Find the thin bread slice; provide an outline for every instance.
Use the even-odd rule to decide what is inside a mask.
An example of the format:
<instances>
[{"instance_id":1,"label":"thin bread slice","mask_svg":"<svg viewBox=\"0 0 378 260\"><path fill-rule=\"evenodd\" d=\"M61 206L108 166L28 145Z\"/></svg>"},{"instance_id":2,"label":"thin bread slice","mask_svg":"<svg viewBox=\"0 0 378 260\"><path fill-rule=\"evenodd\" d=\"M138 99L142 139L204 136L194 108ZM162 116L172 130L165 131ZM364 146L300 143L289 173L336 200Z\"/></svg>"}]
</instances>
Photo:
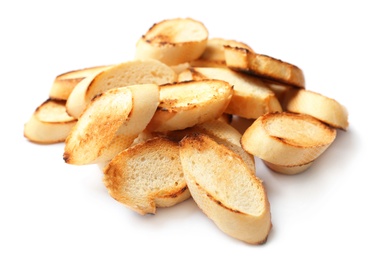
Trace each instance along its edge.
<instances>
[{"instance_id":1,"label":"thin bread slice","mask_svg":"<svg viewBox=\"0 0 378 260\"><path fill-rule=\"evenodd\" d=\"M65 104L65 100L55 100L49 98L36 108L36 109L29 119L24 125L24 136L30 141L35 143L46 144L50 144L64 142L69 133L78 120L70 116L66 113Z\"/></svg>"},{"instance_id":2,"label":"thin bread slice","mask_svg":"<svg viewBox=\"0 0 378 260\"><path fill-rule=\"evenodd\" d=\"M201 123L221 117L228 105L232 97L233 89L229 83L224 81L211 79L211 80L188 81L162 85L160 87L160 103L157 110L148 126L148 131L160 132L164 132L184 129L195 125Z\"/></svg>"},{"instance_id":3,"label":"thin bread slice","mask_svg":"<svg viewBox=\"0 0 378 260\"><path fill-rule=\"evenodd\" d=\"M159 60L168 65L176 65L194 60L200 57L205 50L208 37L208 31L204 24L191 18L175 18L161 21L153 25L138 41L136 45L136 50L135 59L142 59L151 58Z\"/></svg>"},{"instance_id":4,"label":"thin bread slice","mask_svg":"<svg viewBox=\"0 0 378 260\"><path fill-rule=\"evenodd\" d=\"M66 103L67 113L72 116L78 118L92 98L104 91L114 88L140 84L158 84L156 85L175 82L177 78L177 75L174 70L165 64L157 60L151 59L146 60L133 60L114 65L110 68L106 70L91 76L89 76L80 82L73 90Z\"/></svg>"},{"instance_id":5,"label":"thin bread slice","mask_svg":"<svg viewBox=\"0 0 378 260\"><path fill-rule=\"evenodd\" d=\"M304 164L298 165L279 165L268 162L263 160L263 163L269 168L275 172L288 175L293 175L301 173L305 171L309 168L310 168L314 161L309 162Z\"/></svg>"},{"instance_id":6,"label":"thin bread slice","mask_svg":"<svg viewBox=\"0 0 378 260\"><path fill-rule=\"evenodd\" d=\"M346 131L349 125L348 120L348 112L345 106L344 106L334 99L313 91L302 89L289 89L285 94L283 105L287 111L297 113L301 113L310 115L333 127Z\"/></svg>"},{"instance_id":7,"label":"thin bread slice","mask_svg":"<svg viewBox=\"0 0 378 260\"><path fill-rule=\"evenodd\" d=\"M225 46L225 56L227 67L228 67L234 70L240 71L264 78L264 79L269 80L283 84L300 88L305 88L305 80L303 72L299 67L290 63L274 58L270 56L253 52L245 48L235 47L229 46Z\"/></svg>"},{"instance_id":8,"label":"thin bread slice","mask_svg":"<svg viewBox=\"0 0 378 260\"><path fill-rule=\"evenodd\" d=\"M255 120L250 127L246 129L241 139L242 146L247 152L256 156L269 163L284 166L297 166L307 164L313 161L323 153L333 142L336 137L336 130L313 117L308 115L285 112L279 113L269 113L262 116Z\"/></svg>"},{"instance_id":9,"label":"thin bread slice","mask_svg":"<svg viewBox=\"0 0 378 260\"><path fill-rule=\"evenodd\" d=\"M229 104L225 111L225 113L231 114L250 119L255 119L264 114L270 112L281 112L282 108L280 103L275 94L262 80L254 76L232 70L228 68L204 67L194 67L181 72L178 76L178 81L189 80L214 79L223 80L229 82L234 88L233 95Z\"/></svg>"},{"instance_id":10,"label":"thin bread slice","mask_svg":"<svg viewBox=\"0 0 378 260\"><path fill-rule=\"evenodd\" d=\"M203 53L199 58L195 60L190 62L190 65L194 67L227 67L225 59L224 48L225 45L236 47L240 47L245 48L253 52L253 50L250 46L242 42L230 39L216 37L214 38L209 38L207 42L206 47Z\"/></svg>"},{"instance_id":11,"label":"thin bread slice","mask_svg":"<svg viewBox=\"0 0 378 260\"><path fill-rule=\"evenodd\" d=\"M220 144L224 145L234 152L239 155L249 168L253 174L256 170L255 165L254 156L246 152L241 146L240 140L242 135L238 130L231 125L225 122L218 120L212 120L201 124L195 125L192 130L198 132L203 133L209 136L215 141Z\"/></svg>"},{"instance_id":12,"label":"thin bread slice","mask_svg":"<svg viewBox=\"0 0 378 260\"><path fill-rule=\"evenodd\" d=\"M104 173L103 181L109 193L114 199L136 212L142 215L156 213L157 208L162 207L170 207L183 201L190 198L190 193L187 187L183 174L179 153L179 147L178 143L163 137L154 137L126 149L113 158L105 168Z\"/></svg>"},{"instance_id":13,"label":"thin bread slice","mask_svg":"<svg viewBox=\"0 0 378 260\"><path fill-rule=\"evenodd\" d=\"M154 114L159 103L159 86L155 84L141 84L111 89L100 94L93 99L83 113L67 138L63 157L66 163L79 165L86 164L103 164L111 160L117 154L131 145L136 137L144 130Z\"/></svg>"},{"instance_id":14,"label":"thin bread slice","mask_svg":"<svg viewBox=\"0 0 378 260\"><path fill-rule=\"evenodd\" d=\"M59 75L55 78L52 85L48 96L52 99L67 100L72 91L79 82L85 78L91 75L96 74L106 69L112 67L109 65L102 66L96 66L83 68L66 72Z\"/></svg>"},{"instance_id":15,"label":"thin bread slice","mask_svg":"<svg viewBox=\"0 0 378 260\"><path fill-rule=\"evenodd\" d=\"M214 222L216 226L226 234L237 239L250 244L262 244L266 242L272 226L271 221L270 205L265 188L261 180L253 174L249 168L240 157L225 146L218 143L208 136L204 134L193 134L185 137L180 143L180 155L185 179L192 197L202 211Z\"/></svg>"}]
</instances>

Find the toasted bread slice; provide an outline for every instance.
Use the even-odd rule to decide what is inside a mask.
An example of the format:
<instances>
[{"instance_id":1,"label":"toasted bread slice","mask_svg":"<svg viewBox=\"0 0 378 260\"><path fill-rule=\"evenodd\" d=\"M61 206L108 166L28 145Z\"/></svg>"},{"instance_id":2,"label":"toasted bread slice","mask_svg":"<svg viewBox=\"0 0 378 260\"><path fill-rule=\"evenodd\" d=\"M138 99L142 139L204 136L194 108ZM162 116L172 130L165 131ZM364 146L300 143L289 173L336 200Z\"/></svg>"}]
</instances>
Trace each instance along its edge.
<instances>
[{"instance_id":1,"label":"toasted bread slice","mask_svg":"<svg viewBox=\"0 0 378 260\"><path fill-rule=\"evenodd\" d=\"M313 117L308 115L284 112L279 113L269 113L262 116L255 120L249 128L243 134L241 140L242 147L249 153L254 155L271 164L290 167L304 165L313 161L323 153L333 142L336 137L336 130Z\"/></svg>"},{"instance_id":2,"label":"toasted bread slice","mask_svg":"<svg viewBox=\"0 0 378 260\"><path fill-rule=\"evenodd\" d=\"M348 111L344 106L334 99L313 91L302 89L297 89L293 88L293 89L288 90L285 94L283 105L287 111L291 112L307 114L312 116L333 127L346 131L349 125L348 120Z\"/></svg>"},{"instance_id":3,"label":"toasted bread slice","mask_svg":"<svg viewBox=\"0 0 378 260\"><path fill-rule=\"evenodd\" d=\"M78 165L89 164L103 164L111 160L117 154L131 145L136 137L143 131L154 114L159 103L159 86L155 84L142 84L111 89L100 94L93 99L83 113L67 138L63 157L66 163Z\"/></svg>"},{"instance_id":4,"label":"toasted bread slice","mask_svg":"<svg viewBox=\"0 0 378 260\"><path fill-rule=\"evenodd\" d=\"M219 80L202 80L198 81L190 81L161 85L160 88L160 103L156 112L148 126L148 131L160 132L164 132L183 129L214 119L221 117L228 105L232 97L233 89L229 83Z\"/></svg>"},{"instance_id":5,"label":"toasted bread slice","mask_svg":"<svg viewBox=\"0 0 378 260\"><path fill-rule=\"evenodd\" d=\"M64 142L69 133L74 125L76 124L77 120L66 113L65 104L65 100L55 100L49 98L40 105L34 112L28 121L24 125L24 135L29 141L42 144L50 144Z\"/></svg>"},{"instance_id":6,"label":"toasted bread slice","mask_svg":"<svg viewBox=\"0 0 378 260\"><path fill-rule=\"evenodd\" d=\"M200 57L205 50L208 37L208 31L204 24L196 20L189 18L176 18L172 19L167 19L154 24L138 41L136 45L136 52L135 59L142 59L151 58L159 60L168 65L176 65L194 60Z\"/></svg>"},{"instance_id":7,"label":"toasted bread slice","mask_svg":"<svg viewBox=\"0 0 378 260\"><path fill-rule=\"evenodd\" d=\"M270 81L277 82L283 84L300 88L305 88L305 80L303 72L299 67L290 63L274 58L270 56L256 53L244 48L228 46L225 46L225 58L227 66L228 67L234 70L240 71L258 76Z\"/></svg>"},{"instance_id":8,"label":"toasted bread slice","mask_svg":"<svg viewBox=\"0 0 378 260\"><path fill-rule=\"evenodd\" d=\"M172 68L157 60L150 59L148 60L134 60L114 65L110 68L95 75L89 76L80 82L74 89L68 99L66 105L68 114L74 117L78 118L92 98L104 91L114 88L140 84L158 84L156 85L175 82L177 78L177 75Z\"/></svg>"},{"instance_id":9,"label":"toasted bread slice","mask_svg":"<svg viewBox=\"0 0 378 260\"><path fill-rule=\"evenodd\" d=\"M103 181L109 193L113 198L141 215L150 214L155 214L157 209L163 207L170 207L183 201L190 198L190 193L187 187L183 174L179 153L179 147L178 143L162 137L155 137L137 144L121 152L111 160L109 164L105 167Z\"/></svg>"},{"instance_id":10,"label":"toasted bread slice","mask_svg":"<svg viewBox=\"0 0 378 260\"><path fill-rule=\"evenodd\" d=\"M263 163L269 168L275 172L284 174L289 175L293 175L301 173L307 170L314 162L314 161L309 162L301 165L284 165L286 166L281 165L273 164L263 160Z\"/></svg>"},{"instance_id":11,"label":"toasted bread slice","mask_svg":"<svg viewBox=\"0 0 378 260\"><path fill-rule=\"evenodd\" d=\"M250 169L253 174L256 170L255 165L254 156L248 153L241 147L240 140L242 135L239 131L229 124L221 120L212 120L181 130L173 131L165 133L165 136L176 141L181 141L185 136L190 134L197 133L206 134L218 143L224 145L234 152L239 155ZM147 134L143 136L148 136Z\"/></svg>"},{"instance_id":12,"label":"toasted bread slice","mask_svg":"<svg viewBox=\"0 0 378 260\"><path fill-rule=\"evenodd\" d=\"M178 76L178 81L189 80L212 79L224 80L233 85L234 89L233 95L229 104L225 111L225 113L231 114L250 119L255 119L264 114L270 112L281 112L282 108L280 102L276 97L274 92L260 79L251 75L249 75L234 71L228 68L202 67L194 67L181 72Z\"/></svg>"},{"instance_id":13,"label":"toasted bread slice","mask_svg":"<svg viewBox=\"0 0 378 260\"><path fill-rule=\"evenodd\" d=\"M245 48L253 52L253 49L248 45L242 42L230 39L218 38L209 38L205 49L203 53L199 58L195 60L190 62L190 65L194 67L227 67L225 59L224 50L224 46L226 45L234 47L240 47Z\"/></svg>"},{"instance_id":14,"label":"toasted bread slice","mask_svg":"<svg viewBox=\"0 0 378 260\"><path fill-rule=\"evenodd\" d=\"M50 90L49 95L50 99L67 100L73 89L80 81L87 77L91 75L96 74L110 67L110 66L97 66L84 68L76 70L69 71L61 74L56 77Z\"/></svg>"},{"instance_id":15,"label":"toasted bread slice","mask_svg":"<svg viewBox=\"0 0 378 260\"><path fill-rule=\"evenodd\" d=\"M180 143L180 156L185 179L192 197L199 207L216 225L221 230L228 235L242 241L252 244L261 244L265 243L272 227L271 221L270 204L265 189L261 180L253 174L249 168L239 156L225 146L218 143L208 136L204 134L187 135Z\"/></svg>"}]
</instances>

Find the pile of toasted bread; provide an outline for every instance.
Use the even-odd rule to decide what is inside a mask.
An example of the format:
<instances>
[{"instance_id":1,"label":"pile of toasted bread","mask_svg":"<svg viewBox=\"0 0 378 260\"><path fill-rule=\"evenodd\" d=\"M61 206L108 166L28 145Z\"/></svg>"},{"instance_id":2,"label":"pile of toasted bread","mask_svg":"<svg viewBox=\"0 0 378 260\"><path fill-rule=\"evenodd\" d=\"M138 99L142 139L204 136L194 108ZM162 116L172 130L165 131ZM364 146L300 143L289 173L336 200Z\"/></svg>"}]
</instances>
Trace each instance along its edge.
<instances>
[{"instance_id":1,"label":"pile of toasted bread","mask_svg":"<svg viewBox=\"0 0 378 260\"><path fill-rule=\"evenodd\" d=\"M348 114L346 108L334 99L306 89L304 73L298 66L257 52L245 43L231 39L211 38L204 24L191 18L166 19L154 24L136 43L135 59L116 64L77 69L57 76L54 81L48 99L36 109L24 128L24 136L32 142L46 144L65 142L63 158L66 163L76 165L98 164L103 172L103 182L111 196L120 203L140 214L155 214L158 207L171 207L191 197L201 209L225 234L250 244L264 244L272 228L269 198L262 180L256 176L255 157L260 158L272 171L283 174L296 174L304 172L335 140L338 129L346 131L348 127ZM249 120L250 124L245 130L238 129L232 124L237 117Z\"/></svg>"}]
</instances>

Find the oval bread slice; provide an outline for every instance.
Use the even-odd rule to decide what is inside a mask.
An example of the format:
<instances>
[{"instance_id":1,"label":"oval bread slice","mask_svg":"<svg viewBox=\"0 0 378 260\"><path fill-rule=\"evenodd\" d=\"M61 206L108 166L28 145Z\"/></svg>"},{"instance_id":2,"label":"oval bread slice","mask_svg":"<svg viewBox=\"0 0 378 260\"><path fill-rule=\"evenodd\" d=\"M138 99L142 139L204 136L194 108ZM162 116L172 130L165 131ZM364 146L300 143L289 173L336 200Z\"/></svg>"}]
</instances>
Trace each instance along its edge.
<instances>
[{"instance_id":1,"label":"oval bread slice","mask_svg":"<svg viewBox=\"0 0 378 260\"><path fill-rule=\"evenodd\" d=\"M77 120L66 113L65 104L65 100L55 100L49 98L40 105L34 112L28 121L24 125L24 135L28 140L36 143L45 144L50 144L64 142L69 133L75 124L76 124Z\"/></svg>"},{"instance_id":2,"label":"oval bread slice","mask_svg":"<svg viewBox=\"0 0 378 260\"><path fill-rule=\"evenodd\" d=\"M61 74L56 77L51 88L48 96L52 99L67 100L72 91L79 82L85 78L91 75L96 74L110 67L110 66L97 66L84 68L76 70L69 71Z\"/></svg>"},{"instance_id":3,"label":"oval bread slice","mask_svg":"<svg viewBox=\"0 0 378 260\"><path fill-rule=\"evenodd\" d=\"M301 88L305 88L305 80L303 72L300 68L290 63L274 58L270 56L256 53L244 48L228 46L225 46L225 58L227 66L232 69L243 72L252 74L274 82L277 82L288 85Z\"/></svg>"},{"instance_id":4,"label":"oval bread slice","mask_svg":"<svg viewBox=\"0 0 378 260\"><path fill-rule=\"evenodd\" d=\"M250 127L246 129L241 139L242 147L248 152L270 163L285 166L294 166L303 165L313 161L325 151L329 147L336 137L336 130L323 123L310 115L282 112L280 113L269 113L262 116L255 120Z\"/></svg>"},{"instance_id":5,"label":"oval bread slice","mask_svg":"<svg viewBox=\"0 0 378 260\"><path fill-rule=\"evenodd\" d=\"M103 164L111 160L117 154L131 145L135 139L145 128L155 112L159 101L159 86L155 84L141 84L111 89L104 92L93 99L83 113L67 138L63 157L66 163L78 165L99 163L97 164Z\"/></svg>"},{"instance_id":6,"label":"oval bread slice","mask_svg":"<svg viewBox=\"0 0 378 260\"><path fill-rule=\"evenodd\" d=\"M190 65L194 67L227 67L225 59L224 48L225 45L236 47L240 47L245 48L251 51L254 51L251 47L244 43L239 41L229 39L219 38L210 38L207 42L206 47L203 53L199 58L195 60L190 62Z\"/></svg>"},{"instance_id":7,"label":"oval bread slice","mask_svg":"<svg viewBox=\"0 0 378 260\"><path fill-rule=\"evenodd\" d=\"M225 146L219 144L206 135L202 134L195 134L186 136L180 143L180 155L185 179L192 197L199 207L216 225L221 230L226 234L239 240L252 244L261 244L265 243L270 232L271 228L271 219L270 206L265 189L261 180L254 175L240 157Z\"/></svg>"},{"instance_id":8,"label":"oval bread slice","mask_svg":"<svg viewBox=\"0 0 378 260\"><path fill-rule=\"evenodd\" d=\"M194 67L181 72L178 76L178 81L189 80L212 79L224 80L233 85L234 89L233 95L229 104L225 111L225 113L231 114L250 119L255 119L268 112L281 112L282 108L280 103L275 94L262 80L256 77L231 70L227 68L203 67Z\"/></svg>"},{"instance_id":9,"label":"oval bread slice","mask_svg":"<svg viewBox=\"0 0 378 260\"><path fill-rule=\"evenodd\" d=\"M160 87L160 103L156 112L148 126L148 130L154 132L164 132L184 129L195 125L201 123L221 117L228 105L232 97L233 87L227 82L219 80L201 80L199 81L188 81L162 85Z\"/></svg>"},{"instance_id":10,"label":"oval bread slice","mask_svg":"<svg viewBox=\"0 0 378 260\"><path fill-rule=\"evenodd\" d=\"M136 52L135 59L143 59L150 58L159 60L168 65L176 65L194 60L200 57L205 50L208 37L208 29L200 22L190 18L176 18L174 19L167 19L153 25L138 41L136 47Z\"/></svg>"},{"instance_id":11,"label":"oval bread slice","mask_svg":"<svg viewBox=\"0 0 378 260\"><path fill-rule=\"evenodd\" d=\"M310 115L333 127L344 130L347 130L349 124L348 121L348 111L344 106L334 99L328 97L319 93L313 91L302 89L289 89L285 94L285 100L283 105L287 111L306 114Z\"/></svg>"},{"instance_id":12,"label":"oval bread slice","mask_svg":"<svg viewBox=\"0 0 378 260\"><path fill-rule=\"evenodd\" d=\"M67 106L67 113L72 116L78 118L92 98L104 91L114 88L140 84L158 84L156 85L175 82L177 78L177 75L174 70L165 64L157 60L150 59L148 60L135 60L129 61L115 65L108 69L97 74L88 77L81 81L73 90L67 101L66 108Z\"/></svg>"},{"instance_id":13,"label":"oval bread slice","mask_svg":"<svg viewBox=\"0 0 378 260\"><path fill-rule=\"evenodd\" d=\"M114 157L105 168L103 180L106 187L110 195L118 201L134 211L142 215L149 214L155 214L158 207L170 207L183 201L190 198L190 193L187 187L183 174L179 153L179 144L163 137L154 137L126 149Z\"/></svg>"}]
</instances>

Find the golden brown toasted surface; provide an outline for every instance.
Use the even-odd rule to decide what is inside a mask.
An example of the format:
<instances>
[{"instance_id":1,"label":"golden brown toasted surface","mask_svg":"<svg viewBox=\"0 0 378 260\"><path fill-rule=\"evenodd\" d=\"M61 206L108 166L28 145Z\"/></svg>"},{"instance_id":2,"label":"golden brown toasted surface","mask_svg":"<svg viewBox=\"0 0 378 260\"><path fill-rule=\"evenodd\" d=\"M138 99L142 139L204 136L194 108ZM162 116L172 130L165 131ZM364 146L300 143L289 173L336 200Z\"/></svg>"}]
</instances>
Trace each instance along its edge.
<instances>
[{"instance_id":1,"label":"golden brown toasted surface","mask_svg":"<svg viewBox=\"0 0 378 260\"><path fill-rule=\"evenodd\" d=\"M305 114L300 114L285 112L279 113L269 113L262 116L255 120L250 127L246 129L241 139L242 147L248 152L260 158L273 164L284 166L294 166L306 164L313 161L329 147L336 137L336 130L313 117Z\"/></svg>"},{"instance_id":2,"label":"golden brown toasted surface","mask_svg":"<svg viewBox=\"0 0 378 260\"><path fill-rule=\"evenodd\" d=\"M76 124L77 120L66 113L65 104L65 100L55 100L49 98L36 108L36 109L29 119L24 125L24 137L32 142L44 144L50 144L64 142L69 133L74 125Z\"/></svg>"},{"instance_id":3,"label":"golden brown toasted surface","mask_svg":"<svg viewBox=\"0 0 378 260\"><path fill-rule=\"evenodd\" d=\"M168 65L177 65L194 60L201 56L205 49L208 37L208 29L200 22L191 18L175 18L173 19L167 19L154 24L137 42L135 58L140 59L151 58L159 60Z\"/></svg>"},{"instance_id":4,"label":"golden brown toasted surface","mask_svg":"<svg viewBox=\"0 0 378 260\"><path fill-rule=\"evenodd\" d=\"M116 200L133 210L142 215L149 214L155 214L158 207L169 207L181 202L189 198L190 194L184 178L179 153L179 147L178 143L163 137L154 137L137 144L121 152L111 160L109 164L105 167L103 181L110 195Z\"/></svg>"},{"instance_id":5,"label":"golden brown toasted surface","mask_svg":"<svg viewBox=\"0 0 378 260\"><path fill-rule=\"evenodd\" d=\"M221 117L228 105L232 97L233 89L229 83L219 80L202 80L200 81L188 81L162 85L160 87L160 103L157 110L147 128L149 131L162 132L184 129L206 121Z\"/></svg>"},{"instance_id":6,"label":"golden brown toasted surface","mask_svg":"<svg viewBox=\"0 0 378 260\"><path fill-rule=\"evenodd\" d=\"M213 79L223 80L231 84L234 89L231 100L225 111L227 113L246 118L254 119L268 112L281 112L282 108L280 103L275 94L261 79L254 76L232 70L228 68L210 67L192 67L181 72L178 76L178 81L190 80Z\"/></svg>"},{"instance_id":7,"label":"golden brown toasted surface","mask_svg":"<svg viewBox=\"0 0 378 260\"><path fill-rule=\"evenodd\" d=\"M255 176L241 158L241 157L225 146L218 143L208 136L204 134L197 133L188 135L180 142L180 156L185 178L190 191L194 200L206 215L225 233L235 238L251 244L260 244L265 243L271 228L271 221L270 206L265 189L260 179Z\"/></svg>"},{"instance_id":8,"label":"golden brown toasted surface","mask_svg":"<svg viewBox=\"0 0 378 260\"><path fill-rule=\"evenodd\" d=\"M300 68L295 65L270 56L249 51L248 49L244 48L237 47L225 46L225 57L226 63L229 68L258 76L271 81L292 86L301 88L305 88L305 80L303 72Z\"/></svg>"}]
</instances>

